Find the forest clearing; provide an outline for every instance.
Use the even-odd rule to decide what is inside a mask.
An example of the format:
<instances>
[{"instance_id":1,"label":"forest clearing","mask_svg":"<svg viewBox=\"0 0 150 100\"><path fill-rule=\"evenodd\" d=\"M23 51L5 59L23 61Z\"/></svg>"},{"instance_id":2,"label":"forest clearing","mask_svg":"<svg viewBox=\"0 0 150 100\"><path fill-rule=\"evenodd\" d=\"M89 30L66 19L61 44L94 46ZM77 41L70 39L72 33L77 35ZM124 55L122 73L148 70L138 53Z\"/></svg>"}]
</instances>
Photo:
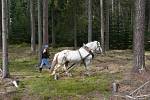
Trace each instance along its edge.
<instances>
[{"instance_id":1,"label":"forest clearing","mask_svg":"<svg viewBox=\"0 0 150 100\"><path fill-rule=\"evenodd\" d=\"M0 91L0 100L56 100L104 100L104 98L107 100L113 95L112 92L112 84L115 80L116 81L120 84L117 95L118 94L125 95L130 93L135 89L137 88L145 82L149 80L149 76L143 73L145 75L139 75L135 77L130 75L131 73L132 63L133 65L132 59L133 55L131 50L113 50L109 51L104 55L98 54L92 61L92 65L90 69L91 75L92 76L88 76L84 75L85 69L84 71L84 66L82 64L75 67L72 71L73 76L71 77L66 76L63 73L59 79L60 80L54 80L54 79L50 74L48 69L44 69L42 73L38 73L40 72L36 66L38 62L37 56L35 56L31 55L31 53L29 49L31 47L15 45L9 47L10 52L9 53L10 74L12 79L15 79L19 81L19 88L17 88L11 84L9 84L10 80L10 79L2 80L1 78ZM55 53L59 51L67 48L68 47L64 48L50 48L49 50L52 58ZM146 66L149 70L150 66L150 52L148 51L145 53L146 57ZM118 99L113 99L113 100L117 100Z\"/></svg>"},{"instance_id":2,"label":"forest clearing","mask_svg":"<svg viewBox=\"0 0 150 100\"><path fill-rule=\"evenodd\" d=\"M150 0L0 0L0 68L0 100L150 100L150 24ZM58 70L61 65L62 69Z\"/></svg>"}]
</instances>

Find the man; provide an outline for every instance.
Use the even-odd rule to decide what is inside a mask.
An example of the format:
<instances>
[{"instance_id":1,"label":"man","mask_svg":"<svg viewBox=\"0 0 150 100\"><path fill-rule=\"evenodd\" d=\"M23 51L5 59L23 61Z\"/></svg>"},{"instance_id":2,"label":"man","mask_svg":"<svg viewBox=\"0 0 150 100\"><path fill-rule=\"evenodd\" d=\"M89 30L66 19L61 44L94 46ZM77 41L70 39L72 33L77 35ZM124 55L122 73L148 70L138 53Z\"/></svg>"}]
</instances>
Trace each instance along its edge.
<instances>
[{"instance_id":1,"label":"man","mask_svg":"<svg viewBox=\"0 0 150 100\"><path fill-rule=\"evenodd\" d=\"M45 45L43 50L42 53L42 58L41 63L39 69L40 72L42 72L42 69L44 65L48 67L50 69L51 66L49 62L49 55L50 57L48 50L48 45Z\"/></svg>"}]
</instances>

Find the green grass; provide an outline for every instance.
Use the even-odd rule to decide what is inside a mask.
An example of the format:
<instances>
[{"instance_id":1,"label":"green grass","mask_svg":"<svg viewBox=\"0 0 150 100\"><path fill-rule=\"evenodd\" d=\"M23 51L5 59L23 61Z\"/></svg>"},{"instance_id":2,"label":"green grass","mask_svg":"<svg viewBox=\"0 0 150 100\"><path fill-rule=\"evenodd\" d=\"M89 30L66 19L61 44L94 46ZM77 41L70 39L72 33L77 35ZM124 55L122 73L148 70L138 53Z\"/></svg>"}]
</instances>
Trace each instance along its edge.
<instances>
[{"instance_id":1,"label":"green grass","mask_svg":"<svg viewBox=\"0 0 150 100\"><path fill-rule=\"evenodd\" d=\"M25 94L33 98L37 96L42 100L47 100L49 97L53 99L57 99L61 98L61 100L68 100L68 98L73 98L73 100L80 100L82 96L83 97L86 97L93 100L93 99L93 97L88 93L94 93L94 91L98 91L99 94L105 97L109 96L111 92L111 88L110 85L112 81L112 79L116 79L121 80L123 76L122 77L122 72L115 73L113 74L105 72L98 72L95 74L91 76L81 76L81 72L85 71L84 70L84 67L80 66L82 67L73 70L74 76L72 77L63 76L58 80L54 80L47 70L43 70L42 74L38 72L38 68L35 67L38 63L37 55L31 55L30 51L30 47L26 45L15 45L9 47L9 52L10 50L9 57L9 68L11 76L20 80L20 82L18 90L18 95L16 95L20 98ZM130 52L122 57L121 53L116 51L115 50L116 54L113 53L113 51L108 54L114 55L111 57L103 57L105 61L109 59L111 60L115 57L124 59L128 58L128 55L130 55ZM50 48L53 53L58 51L60 50L56 48L54 49ZM95 97L97 99L94 99L95 100L99 99ZM149 53L146 54L149 55Z\"/></svg>"},{"instance_id":2,"label":"green grass","mask_svg":"<svg viewBox=\"0 0 150 100\"><path fill-rule=\"evenodd\" d=\"M93 91L98 91L103 95L107 95L110 93L109 86L109 82L107 76L107 75L100 74L95 76L86 77L80 77L80 73L77 77L72 77L68 78L67 76L63 76L66 77L66 78L58 80L54 80L52 76L50 76L49 72L45 70L41 73L38 72L38 68L37 68L34 66L38 64L37 56L31 55L30 50L30 48L23 45L13 45L15 46L10 46L9 49L10 53L9 54L9 68L11 76L12 77L18 78L20 81L19 87L18 90L18 95L20 99L21 97L21 96L27 93L28 95L32 97L37 96L41 97L45 100L49 97L54 98L60 98L66 100L69 96L69 98L80 99L80 96L85 96L89 93ZM77 73L79 72L75 70L73 73Z\"/></svg>"},{"instance_id":3,"label":"green grass","mask_svg":"<svg viewBox=\"0 0 150 100\"><path fill-rule=\"evenodd\" d=\"M30 79L32 80L25 80L21 82L28 87L30 89L32 94L35 94L48 97L49 96L53 98L54 97L60 96L63 97L72 96L74 97L78 95L85 95L90 92L95 91L99 91L100 93L107 94L109 93L109 84L108 80L105 79L104 76L99 76L87 77L78 79L74 78L70 78L63 80L55 80L47 75L41 77L35 78L37 77Z\"/></svg>"}]
</instances>

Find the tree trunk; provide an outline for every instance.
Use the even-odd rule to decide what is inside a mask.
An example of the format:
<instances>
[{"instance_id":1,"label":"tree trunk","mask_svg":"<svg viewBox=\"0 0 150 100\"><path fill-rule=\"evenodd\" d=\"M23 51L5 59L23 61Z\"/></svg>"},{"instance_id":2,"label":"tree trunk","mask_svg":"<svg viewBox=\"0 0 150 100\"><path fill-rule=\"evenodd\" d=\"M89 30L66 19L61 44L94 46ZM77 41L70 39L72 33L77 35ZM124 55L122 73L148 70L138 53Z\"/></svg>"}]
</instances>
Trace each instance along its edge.
<instances>
[{"instance_id":1,"label":"tree trunk","mask_svg":"<svg viewBox=\"0 0 150 100\"><path fill-rule=\"evenodd\" d=\"M112 5L111 3L112 7L112 15L114 12L114 0L111 0Z\"/></svg>"},{"instance_id":2,"label":"tree trunk","mask_svg":"<svg viewBox=\"0 0 150 100\"><path fill-rule=\"evenodd\" d=\"M43 45L48 45L49 41L48 34L48 0L43 0Z\"/></svg>"},{"instance_id":3,"label":"tree trunk","mask_svg":"<svg viewBox=\"0 0 150 100\"><path fill-rule=\"evenodd\" d=\"M0 9L0 50L2 47L2 9ZM2 8L1 0L0 1L0 8Z\"/></svg>"},{"instance_id":4,"label":"tree trunk","mask_svg":"<svg viewBox=\"0 0 150 100\"><path fill-rule=\"evenodd\" d=\"M148 32L150 32L150 5L149 6L149 13L148 11L149 15L148 26ZM149 3L150 4L150 0Z\"/></svg>"},{"instance_id":5,"label":"tree trunk","mask_svg":"<svg viewBox=\"0 0 150 100\"><path fill-rule=\"evenodd\" d=\"M5 33L7 33L7 37L8 39L8 34L10 30L10 12L9 14L10 10L10 0L6 0L7 4L5 5L7 5L6 10L6 16L7 26L7 30L6 28L7 32Z\"/></svg>"},{"instance_id":6,"label":"tree trunk","mask_svg":"<svg viewBox=\"0 0 150 100\"><path fill-rule=\"evenodd\" d=\"M74 0L74 5L75 5L73 9L74 17L73 16L74 20L74 33L73 31L74 35L74 48L77 49L77 10L76 6L77 6L76 0Z\"/></svg>"},{"instance_id":7,"label":"tree trunk","mask_svg":"<svg viewBox=\"0 0 150 100\"><path fill-rule=\"evenodd\" d=\"M148 16L147 21L147 25L148 23L146 31L149 32L150 32L150 1L148 0L147 0L147 4L146 2L148 11L147 15L148 13L147 18Z\"/></svg>"},{"instance_id":8,"label":"tree trunk","mask_svg":"<svg viewBox=\"0 0 150 100\"><path fill-rule=\"evenodd\" d=\"M131 10L130 9L131 13L131 33L133 33L134 27L134 17L135 15L134 8L131 4L130 8ZM135 2L132 0L132 4L133 3Z\"/></svg>"},{"instance_id":9,"label":"tree trunk","mask_svg":"<svg viewBox=\"0 0 150 100\"><path fill-rule=\"evenodd\" d=\"M55 40L54 25L54 8L52 6L52 10L51 14L52 20L51 18L52 22L52 47L54 47L56 43Z\"/></svg>"},{"instance_id":10,"label":"tree trunk","mask_svg":"<svg viewBox=\"0 0 150 100\"><path fill-rule=\"evenodd\" d=\"M103 4L103 0L100 0L100 4L101 12L101 44L103 52L104 53L105 52L104 41L104 17Z\"/></svg>"},{"instance_id":11,"label":"tree trunk","mask_svg":"<svg viewBox=\"0 0 150 100\"><path fill-rule=\"evenodd\" d=\"M41 20L42 22L41 17L41 2L42 4L41 0L38 0L38 52L39 64L41 62L41 58L42 54L41 56L42 48L42 28L40 27L42 26L41 22L42 24Z\"/></svg>"},{"instance_id":12,"label":"tree trunk","mask_svg":"<svg viewBox=\"0 0 150 100\"><path fill-rule=\"evenodd\" d=\"M6 19L7 15L7 10L6 12L7 8L7 1L6 0L2 0L2 70L3 70L2 74L2 78L6 78L9 77L8 61L8 49L7 38L8 40L7 36L8 32L7 34L7 17Z\"/></svg>"},{"instance_id":13,"label":"tree trunk","mask_svg":"<svg viewBox=\"0 0 150 100\"><path fill-rule=\"evenodd\" d=\"M30 0L30 12L31 26L31 52L34 53L36 52L36 48L35 39L35 22L34 9L34 0Z\"/></svg>"},{"instance_id":14,"label":"tree trunk","mask_svg":"<svg viewBox=\"0 0 150 100\"><path fill-rule=\"evenodd\" d=\"M106 15L105 28L105 50L108 51L109 49L109 0L105 0L107 1L106 4Z\"/></svg>"},{"instance_id":15,"label":"tree trunk","mask_svg":"<svg viewBox=\"0 0 150 100\"><path fill-rule=\"evenodd\" d=\"M88 0L88 42L91 42L92 40L92 1L90 0Z\"/></svg>"},{"instance_id":16,"label":"tree trunk","mask_svg":"<svg viewBox=\"0 0 150 100\"><path fill-rule=\"evenodd\" d=\"M146 20L145 24L146 28L145 26L145 31L148 32L149 28L148 30L149 20L149 14L150 16L149 11L150 13L149 9L150 10L149 6L150 8L149 1L150 0L146 0L146 5L144 6L146 6L145 10L146 8L145 13L145 22Z\"/></svg>"},{"instance_id":17,"label":"tree trunk","mask_svg":"<svg viewBox=\"0 0 150 100\"><path fill-rule=\"evenodd\" d=\"M75 17L74 19L74 48L77 49L77 24L76 19ZM76 15L74 16L76 17Z\"/></svg>"},{"instance_id":18,"label":"tree trunk","mask_svg":"<svg viewBox=\"0 0 150 100\"><path fill-rule=\"evenodd\" d=\"M133 39L134 45L133 51L134 55L133 61L134 59L134 65L132 71L137 73L138 72L144 68L145 68L145 62L144 51L145 53L144 48L144 40L145 24L145 0L135 0L135 20L134 25L135 23L134 28L134 35Z\"/></svg>"}]
</instances>

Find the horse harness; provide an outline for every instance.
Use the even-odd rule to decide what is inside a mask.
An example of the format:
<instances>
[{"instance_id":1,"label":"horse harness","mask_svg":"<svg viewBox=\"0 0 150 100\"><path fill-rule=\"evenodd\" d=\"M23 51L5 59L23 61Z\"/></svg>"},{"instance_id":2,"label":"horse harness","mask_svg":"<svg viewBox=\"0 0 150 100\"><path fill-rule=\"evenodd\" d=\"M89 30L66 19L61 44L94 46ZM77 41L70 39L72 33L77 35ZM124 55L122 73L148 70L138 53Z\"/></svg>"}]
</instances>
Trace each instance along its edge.
<instances>
[{"instance_id":1,"label":"horse harness","mask_svg":"<svg viewBox=\"0 0 150 100\"><path fill-rule=\"evenodd\" d=\"M97 42L97 48L94 50L96 50L98 47L100 52L101 50L100 49L101 47L98 43L100 42Z\"/></svg>"},{"instance_id":2,"label":"horse harness","mask_svg":"<svg viewBox=\"0 0 150 100\"><path fill-rule=\"evenodd\" d=\"M92 55L92 60L94 57L94 55L92 51L86 46L84 46L84 49L90 54L87 55L83 58L79 50L78 51L82 61L83 61L84 66L87 67L84 60L89 56ZM69 67L66 69L68 70L74 66L76 64L74 63ZM69 61L67 61L64 63L66 67L67 66L68 66ZM62 58L65 59L66 59L66 57Z\"/></svg>"},{"instance_id":3,"label":"horse harness","mask_svg":"<svg viewBox=\"0 0 150 100\"><path fill-rule=\"evenodd\" d=\"M94 57L94 55L92 51L91 50L90 51L88 47L84 46L84 48L89 54L83 58L79 50L78 51L82 61L83 61L84 66L87 67L84 60L89 56L92 55L92 60ZM74 66L76 64L74 63L69 67L66 69L68 70ZM65 65L68 66L69 61L67 61L66 60Z\"/></svg>"},{"instance_id":4,"label":"horse harness","mask_svg":"<svg viewBox=\"0 0 150 100\"><path fill-rule=\"evenodd\" d=\"M92 60L94 57L94 55L92 51L86 46L82 47L90 54L87 55L83 58L79 50L78 51L82 61L83 61L84 66L86 67L85 61L84 61L88 56L92 55Z\"/></svg>"}]
</instances>

